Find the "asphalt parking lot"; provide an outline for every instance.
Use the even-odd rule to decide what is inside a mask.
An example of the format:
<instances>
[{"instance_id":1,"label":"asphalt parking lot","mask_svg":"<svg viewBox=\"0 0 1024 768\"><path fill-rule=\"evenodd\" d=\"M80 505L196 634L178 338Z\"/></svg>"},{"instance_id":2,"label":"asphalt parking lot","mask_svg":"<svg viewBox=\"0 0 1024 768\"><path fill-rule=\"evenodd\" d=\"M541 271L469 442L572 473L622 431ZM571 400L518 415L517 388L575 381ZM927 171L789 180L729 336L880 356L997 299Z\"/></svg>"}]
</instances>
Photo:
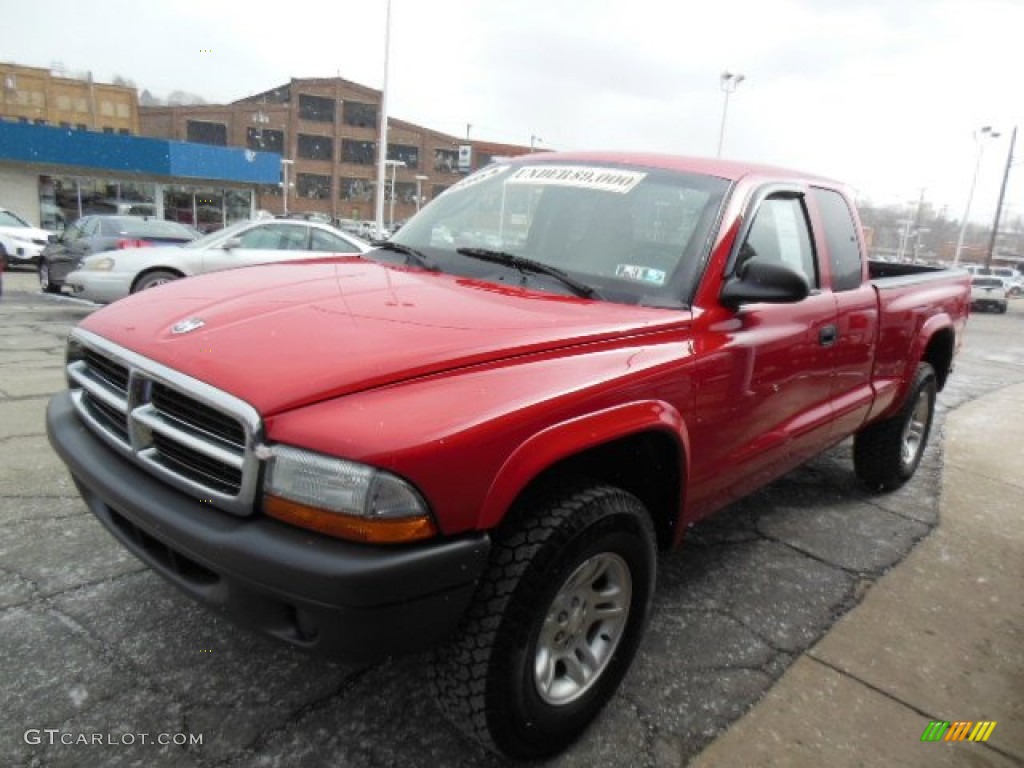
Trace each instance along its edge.
<instances>
[{"instance_id":1,"label":"asphalt parking lot","mask_svg":"<svg viewBox=\"0 0 1024 768\"><path fill-rule=\"evenodd\" d=\"M504 763L461 740L435 711L425 685L425 658L411 657L359 668L313 658L233 627L181 595L124 551L87 512L45 437L43 413L49 395L62 388L63 341L69 328L94 309L72 299L41 295L30 272L7 272L0 304L0 531L0 682L6 698L0 746L1 765L291 766L490 766ZM784 672L935 526L942 468L942 418L947 411L1003 386L1024 382L1024 301L1017 300L1006 315L974 314L956 371L940 400L940 414L929 450L913 482L896 493L876 497L860 489L852 474L848 442L695 528L683 550L661 557L655 614L640 653L619 694L581 741L549 766L684 766L763 695ZM73 737L101 735L103 744L49 743L47 729Z\"/></svg>"}]
</instances>

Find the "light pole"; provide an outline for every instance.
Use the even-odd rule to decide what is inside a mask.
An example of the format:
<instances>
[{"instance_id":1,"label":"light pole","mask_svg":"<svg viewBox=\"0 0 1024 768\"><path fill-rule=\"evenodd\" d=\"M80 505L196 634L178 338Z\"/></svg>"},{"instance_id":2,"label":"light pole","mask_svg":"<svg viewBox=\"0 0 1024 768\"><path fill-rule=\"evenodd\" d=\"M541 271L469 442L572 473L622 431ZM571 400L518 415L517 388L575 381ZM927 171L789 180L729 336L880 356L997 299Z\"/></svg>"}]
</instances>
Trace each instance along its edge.
<instances>
[{"instance_id":1,"label":"light pole","mask_svg":"<svg viewBox=\"0 0 1024 768\"><path fill-rule=\"evenodd\" d=\"M416 184L416 209L418 213L421 207L422 197L422 182L429 179L429 176L419 174L415 176Z\"/></svg>"},{"instance_id":2,"label":"light pole","mask_svg":"<svg viewBox=\"0 0 1024 768\"><path fill-rule=\"evenodd\" d=\"M985 266L991 267L1001 216L1005 196L1006 188L1013 159L1017 132L1017 128L1015 125L1012 131L1008 153L999 195L991 234L986 257Z\"/></svg>"},{"instance_id":3,"label":"light pole","mask_svg":"<svg viewBox=\"0 0 1024 768\"><path fill-rule=\"evenodd\" d=\"M535 151L536 144L544 140L540 137L535 135L531 135L530 142L530 149L531 153Z\"/></svg>"},{"instance_id":4,"label":"light pole","mask_svg":"<svg viewBox=\"0 0 1024 768\"><path fill-rule=\"evenodd\" d=\"M282 172L283 214L288 215L288 198L290 186L288 175L288 167L294 164L293 160L282 158L281 160Z\"/></svg>"},{"instance_id":5,"label":"light pole","mask_svg":"<svg viewBox=\"0 0 1024 768\"><path fill-rule=\"evenodd\" d=\"M745 75L738 73L733 73L725 71L720 74L720 87L724 94L724 99L717 152L716 157L721 157L730 95L734 92L745 79Z\"/></svg>"},{"instance_id":6,"label":"light pole","mask_svg":"<svg viewBox=\"0 0 1024 768\"><path fill-rule=\"evenodd\" d=\"M391 0L387 0L387 8L385 38L384 73L383 84L381 94L381 107L378 148L378 168L377 189L375 211L375 223L378 236L382 235L385 180L388 146L388 123L387 100L390 42L391 14Z\"/></svg>"},{"instance_id":7,"label":"light pole","mask_svg":"<svg viewBox=\"0 0 1024 768\"><path fill-rule=\"evenodd\" d=\"M393 230L394 224L394 206L396 194L395 193L395 176L397 166L406 167L406 162L399 160L386 160L385 165L391 167L391 189L390 200L389 223L389 230Z\"/></svg>"},{"instance_id":8,"label":"light pole","mask_svg":"<svg viewBox=\"0 0 1024 768\"><path fill-rule=\"evenodd\" d=\"M954 256L953 265L958 265L963 247L969 216L977 181L982 157L985 139L1000 137L1000 133L993 131L992 126L983 126L975 130L973 134L976 145L976 160L972 179Z\"/></svg>"}]
</instances>

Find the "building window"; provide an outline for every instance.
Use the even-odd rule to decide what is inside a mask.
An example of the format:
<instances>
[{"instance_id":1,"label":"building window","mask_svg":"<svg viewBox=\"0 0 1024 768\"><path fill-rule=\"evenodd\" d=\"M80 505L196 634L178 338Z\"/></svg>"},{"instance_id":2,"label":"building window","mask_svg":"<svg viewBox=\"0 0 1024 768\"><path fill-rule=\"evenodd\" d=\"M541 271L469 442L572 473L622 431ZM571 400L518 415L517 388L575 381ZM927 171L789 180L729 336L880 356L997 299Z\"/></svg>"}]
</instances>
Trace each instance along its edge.
<instances>
[{"instance_id":1,"label":"building window","mask_svg":"<svg viewBox=\"0 0 1024 768\"><path fill-rule=\"evenodd\" d=\"M114 105L110 102L105 100L100 102L100 116L114 116L115 112L114 109Z\"/></svg>"},{"instance_id":2,"label":"building window","mask_svg":"<svg viewBox=\"0 0 1024 768\"><path fill-rule=\"evenodd\" d=\"M458 173L458 151L455 149L435 149L434 154L434 170L438 172L447 173Z\"/></svg>"},{"instance_id":3,"label":"building window","mask_svg":"<svg viewBox=\"0 0 1024 768\"><path fill-rule=\"evenodd\" d=\"M66 95L57 95L56 100L57 108L62 111L71 111L71 100L70 96Z\"/></svg>"},{"instance_id":4,"label":"building window","mask_svg":"<svg viewBox=\"0 0 1024 768\"><path fill-rule=\"evenodd\" d=\"M275 152L283 154L284 144L284 131L262 128L249 127L247 130L247 148L255 150Z\"/></svg>"},{"instance_id":5,"label":"building window","mask_svg":"<svg viewBox=\"0 0 1024 768\"><path fill-rule=\"evenodd\" d=\"M334 152L333 141L330 137L299 134L298 139L297 153L298 157L306 159L332 161Z\"/></svg>"},{"instance_id":6,"label":"building window","mask_svg":"<svg viewBox=\"0 0 1024 768\"><path fill-rule=\"evenodd\" d=\"M373 104L350 101L346 100L343 106L343 115L345 124L350 126L365 127L375 127L377 124L377 105Z\"/></svg>"},{"instance_id":7,"label":"building window","mask_svg":"<svg viewBox=\"0 0 1024 768\"><path fill-rule=\"evenodd\" d=\"M110 126L103 126L102 131L107 134L113 134L114 132L114 128Z\"/></svg>"},{"instance_id":8,"label":"building window","mask_svg":"<svg viewBox=\"0 0 1024 768\"><path fill-rule=\"evenodd\" d=\"M413 182L395 182L395 189L396 201L403 204L414 204L416 197L416 184Z\"/></svg>"},{"instance_id":9,"label":"building window","mask_svg":"<svg viewBox=\"0 0 1024 768\"><path fill-rule=\"evenodd\" d=\"M88 107L87 102L85 98L76 97L74 101L74 111L77 112L84 113L88 112Z\"/></svg>"},{"instance_id":10,"label":"building window","mask_svg":"<svg viewBox=\"0 0 1024 768\"><path fill-rule=\"evenodd\" d=\"M373 199L374 191L374 182L370 179L344 177L339 179L339 198L343 200L362 202L369 202Z\"/></svg>"},{"instance_id":11,"label":"building window","mask_svg":"<svg viewBox=\"0 0 1024 768\"><path fill-rule=\"evenodd\" d=\"M190 142L221 146L226 146L227 142L227 129L225 124L203 121L187 120L187 141Z\"/></svg>"},{"instance_id":12,"label":"building window","mask_svg":"<svg viewBox=\"0 0 1024 768\"><path fill-rule=\"evenodd\" d=\"M61 121L59 124L60 127L64 129L69 129L72 127L71 126L69 122Z\"/></svg>"},{"instance_id":13,"label":"building window","mask_svg":"<svg viewBox=\"0 0 1024 768\"><path fill-rule=\"evenodd\" d=\"M75 128L77 130L83 130L81 131L87 130L87 128L86 124L80 123L76 123Z\"/></svg>"},{"instance_id":14,"label":"building window","mask_svg":"<svg viewBox=\"0 0 1024 768\"><path fill-rule=\"evenodd\" d=\"M296 181L296 188L298 196L306 198L317 199L329 199L331 195L331 177L324 175L298 173Z\"/></svg>"},{"instance_id":15,"label":"building window","mask_svg":"<svg viewBox=\"0 0 1024 768\"><path fill-rule=\"evenodd\" d=\"M47 121L46 120L41 118L38 118L33 121L35 125L47 125Z\"/></svg>"},{"instance_id":16,"label":"building window","mask_svg":"<svg viewBox=\"0 0 1024 768\"><path fill-rule=\"evenodd\" d=\"M404 162L409 169L417 169L419 166L419 151L418 147L410 145L389 144L388 149L388 159Z\"/></svg>"},{"instance_id":17,"label":"building window","mask_svg":"<svg viewBox=\"0 0 1024 768\"><path fill-rule=\"evenodd\" d=\"M120 128L119 130L118 128L118 133L122 135L131 135L131 131L128 129L124 128Z\"/></svg>"},{"instance_id":18,"label":"building window","mask_svg":"<svg viewBox=\"0 0 1024 768\"><path fill-rule=\"evenodd\" d=\"M130 117L130 110L128 105L123 103L117 103L116 106L116 113L118 118L126 119Z\"/></svg>"},{"instance_id":19,"label":"building window","mask_svg":"<svg viewBox=\"0 0 1024 768\"><path fill-rule=\"evenodd\" d=\"M299 117L304 120L333 123L335 118L335 102L329 98L300 94L299 97Z\"/></svg>"},{"instance_id":20,"label":"building window","mask_svg":"<svg viewBox=\"0 0 1024 768\"><path fill-rule=\"evenodd\" d=\"M372 141L363 141L344 139L342 143L342 161L355 164L372 165L376 154L376 144Z\"/></svg>"}]
</instances>

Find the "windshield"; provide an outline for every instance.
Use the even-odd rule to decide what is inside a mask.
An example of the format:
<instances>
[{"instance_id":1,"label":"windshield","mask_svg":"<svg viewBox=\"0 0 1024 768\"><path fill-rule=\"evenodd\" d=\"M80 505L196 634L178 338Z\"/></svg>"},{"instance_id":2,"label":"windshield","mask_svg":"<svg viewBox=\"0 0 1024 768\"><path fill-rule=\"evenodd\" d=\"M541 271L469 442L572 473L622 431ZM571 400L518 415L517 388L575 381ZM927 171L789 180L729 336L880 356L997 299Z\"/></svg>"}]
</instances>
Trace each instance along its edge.
<instances>
[{"instance_id":1,"label":"windshield","mask_svg":"<svg viewBox=\"0 0 1024 768\"><path fill-rule=\"evenodd\" d=\"M12 212L4 210L0 210L0 226L5 226L21 228L30 227L30 225Z\"/></svg>"},{"instance_id":2,"label":"windshield","mask_svg":"<svg viewBox=\"0 0 1024 768\"><path fill-rule=\"evenodd\" d=\"M254 221L244 220L221 229L217 231L194 240L183 247L188 248L194 248L198 249L218 247L221 244L231 238L236 236L241 232L253 226Z\"/></svg>"},{"instance_id":3,"label":"windshield","mask_svg":"<svg viewBox=\"0 0 1024 768\"><path fill-rule=\"evenodd\" d=\"M194 230L179 223L163 220L125 216L119 217L100 218L101 233L106 236L119 236L137 238L163 238L185 240L190 240L195 237Z\"/></svg>"},{"instance_id":4,"label":"windshield","mask_svg":"<svg viewBox=\"0 0 1024 768\"><path fill-rule=\"evenodd\" d=\"M549 275L467 257L465 249L484 249L530 260L562 271L608 300L630 303L680 304L688 298L706 248L708 236L729 183L723 179L633 166L536 163L530 164L497 164L467 177L440 196L398 232L393 241L425 253L442 269L452 273L568 293L567 286ZM400 254L380 251L370 257L390 261L401 259Z\"/></svg>"},{"instance_id":5,"label":"windshield","mask_svg":"<svg viewBox=\"0 0 1024 768\"><path fill-rule=\"evenodd\" d=\"M972 284L979 287L1003 287L1003 283L1000 278L990 277L977 277L972 279Z\"/></svg>"}]
</instances>

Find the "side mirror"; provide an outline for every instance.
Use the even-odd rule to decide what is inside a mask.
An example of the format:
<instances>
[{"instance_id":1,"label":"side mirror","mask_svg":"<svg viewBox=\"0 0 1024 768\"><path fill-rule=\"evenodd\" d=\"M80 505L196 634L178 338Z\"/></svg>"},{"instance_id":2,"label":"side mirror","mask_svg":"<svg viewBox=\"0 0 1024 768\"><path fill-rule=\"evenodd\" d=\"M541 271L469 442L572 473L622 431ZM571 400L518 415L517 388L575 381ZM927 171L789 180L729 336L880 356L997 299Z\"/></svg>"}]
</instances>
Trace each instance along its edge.
<instances>
[{"instance_id":1,"label":"side mirror","mask_svg":"<svg viewBox=\"0 0 1024 768\"><path fill-rule=\"evenodd\" d=\"M232 237L226 240L222 246L223 250L232 250L241 246L241 238L237 237Z\"/></svg>"},{"instance_id":2,"label":"side mirror","mask_svg":"<svg viewBox=\"0 0 1024 768\"><path fill-rule=\"evenodd\" d=\"M62 236L58 234L54 234L50 233L47 238L48 243L55 243L60 242Z\"/></svg>"},{"instance_id":3,"label":"side mirror","mask_svg":"<svg viewBox=\"0 0 1024 768\"><path fill-rule=\"evenodd\" d=\"M795 303L807 297L811 290L804 275L787 265L754 258L744 264L736 275L727 279L720 295L720 302L732 310L745 303L763 302L772 303Z\"/></svg>"}]
</instances>

